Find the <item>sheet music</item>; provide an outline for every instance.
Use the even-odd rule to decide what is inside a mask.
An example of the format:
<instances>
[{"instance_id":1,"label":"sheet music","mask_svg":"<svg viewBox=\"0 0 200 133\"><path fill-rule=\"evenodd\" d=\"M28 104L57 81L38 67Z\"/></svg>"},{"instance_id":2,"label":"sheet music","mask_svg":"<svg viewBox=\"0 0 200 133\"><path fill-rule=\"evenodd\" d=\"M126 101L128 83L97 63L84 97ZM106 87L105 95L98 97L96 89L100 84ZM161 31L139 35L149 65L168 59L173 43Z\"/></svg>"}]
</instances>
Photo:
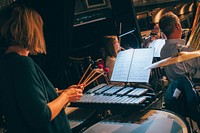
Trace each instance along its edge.
<instances>
[{"instance_id":1,"label":"sheet music","mask_svg":"<svg viewBox=\"0 0 200 133\"><path fill-rule=\"evenodd\" d=\"M115 63L113 71L111 78L111 81L117 81L122 82L127 81L129 72L129 68L131 64L132 57L134 52L134 49L130 49L128 50L122 51L118 53Z\"/></svg>"},{"instance_id":2,"label":"sheet music","mask_svg":"<svg viewBox=\"0 0 200 133\"><path fill-rule=\"evenodd\" d=\"M165 43L165 39L158 39L154 40L151 44L150 42L149 48L154 48L154 57L160 57L160 54L161 50Z\"/></svg>"},{"instance_id":3,"label":"sheet music","mask_svg":"<svg viewBox=\"0 0 200 133\"><path fill-rule=\"evenodd\" d=\"M153 56L153 49L149 49L148 48L144 49L131 49L123 51L119 53L118 53L114 67L112 76L111 77L111 81L128 82L146 82L146 84L149 80L150 73L150 69L144 69L145 67L150 65L152 64Z\"/></svg>"},{"instance_id":4,"label":"sheet music","mask_svg":"<svg viewBox=\"0 0 200 133\"><path fill-rule=\"evenodd\" d=\"M148 83L150 75L150 69L143 69L147 66L152 64L153 56L153 49L136 49L133 55L133 59L131 65L129 74L128 79L127 81L130 82L144 82Z\"/></svg>"}]
</instances>

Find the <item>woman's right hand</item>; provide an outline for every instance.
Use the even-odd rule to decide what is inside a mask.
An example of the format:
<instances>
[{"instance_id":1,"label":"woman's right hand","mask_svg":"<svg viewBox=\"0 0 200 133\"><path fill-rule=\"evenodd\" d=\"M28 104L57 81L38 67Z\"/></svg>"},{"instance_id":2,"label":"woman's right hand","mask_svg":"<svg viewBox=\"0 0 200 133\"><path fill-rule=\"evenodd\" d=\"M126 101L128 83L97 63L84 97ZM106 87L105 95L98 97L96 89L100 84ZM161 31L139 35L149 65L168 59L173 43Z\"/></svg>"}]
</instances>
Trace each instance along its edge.
<instances>
[{"instance_id":1,"label":"woman's right hand","mask_svg":"<svg viewBox=\"0 0 200 133\"><path fill-rule=\"evenodd\" d=\"M79 100L80 100L80 99L83 95L83 88L77 85L73 85L71 86L66 89L65 89L63 93L66 93L68 98L68 102L75 102Z\"/></svg>"}]
</instances>

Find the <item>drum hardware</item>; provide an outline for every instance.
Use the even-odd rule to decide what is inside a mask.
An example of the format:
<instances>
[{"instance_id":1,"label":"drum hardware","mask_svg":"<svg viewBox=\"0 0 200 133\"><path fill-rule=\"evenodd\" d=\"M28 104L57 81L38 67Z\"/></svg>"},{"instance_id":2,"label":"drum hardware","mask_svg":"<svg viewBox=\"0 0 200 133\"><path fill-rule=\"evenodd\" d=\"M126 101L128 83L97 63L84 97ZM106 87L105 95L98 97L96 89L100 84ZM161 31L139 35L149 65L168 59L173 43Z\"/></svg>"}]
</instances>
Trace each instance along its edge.
<instances>
[{"instance_id":1,"label":"drum hardware","mask_svg":"<svg viewBox=\"0 0 200 133\"><path fill-rule=\"evenodd\" d=\"M156 110L152 109L147 111L141 112L138 114L133 113L128 116L125 116L122 114L117 115L104 120L97 123L85 130L84 133L90 133L90 132L94 133L98 133L99 131L109 133L115 132L116 133L120 133L124 132L131 133L129 132L139 133L143 132L147 133L151 133L155 132L157 133L170 132L175 132L190 133L190 129L188 124L186 120L180 116L172 112L165 110Z\"/></svg>"},{"instance_id":2,"label":"drum hardware","mask_svg":"<svg viewBox=\"0 0 200 133\"><path fill-rule=\"evenodd\" d=\"M101 118L100 115L102 112L101 110L94 109L82 108L66 107L65 110L66 113L69 121L70 126L72 130L72 132L76 133L84 131L86 129L92 125L102 120L102 116Z\"/></svg>"},{"instance_id":3,"label":"drum hardware","mask_svg":"<svg viewBox=\"0 0 200 133\"><path fill-rule=\"evenodd\" d=\"M183 61L182 64L183 64L186 75L186 77L190 84L192 88L193 93L194 91L195 97L198 103L197 107L196 107L199 112L200 112L200 100L199 95L197 91L195 86L196 86L192 80L192 78L191 74L189 74L185 66L185 64ZM194 129L193 126L191 119L190 117L189 119L192 130Z\"/></svg>"},{"instance_id":4,"label":"drum hardware","mask_svg":"<svg viewBox=\"0 0 200 133\"><path fill-rule=\"evenodd\" d=\"M198 104L196 108L198 109L196 110L200 112L200 101L198 91L197 93L196 88L194 82L192 80L192 74L190 74L186 68L184 61L195 58L200 56L200 51L198 50L199 51L185 52L179 52L178 50L178 55L176 56L167 58L155 63L148 67L146 68L152 68L163 67L171 64L178 63L178 62L182 63L184 69L185 75L186 78L191 86L193 93L194 91L195 97L196 99ZM194 131L194 128L192 123L191 118L189 118L189 122L192 130Z\"/></svg>"},{"instance_id":5,"label":"drum hardware","mask_svg":"<svg viewBox=\"0 0 200 133\"><path fill-rule=\"evenodd\" d=\"M66 107L65 110L66 113L69 121L69 123L73 133L81 133L88 128L93 125L100 121L101 121L110 117L114 115L113 114L112 110L97 109L85 108L70 107Z\"/></svg>"},{"instance_id":6,"label":"drum hardware","mask_svg":"<svg viewBox=\"0 0 200 133\"><path fill-rule=\"evenodd\" d=\"M102 110L102 112L98 114L98 117L102 120L109 117L113 115L112 110Z\"/></svg>"},{"instance_id":7,"label":"drum hardware","mask_svg":"<svg viewBox=\"0 0 200 133\"><path fill-rule=\"evenodd\" d=\"M188 72L185 65L184 61L195 58L200 56L200 50L196 50L198 51L186 52L179 52L178 50L178 55L176 56L170 57L157 62L152 64L153 65L148 66L147 69L162 67L172 64L180 62L182 63L185 73L186 78L187 78L191 85L193 90L197 96L198 101L200 101L199 98L198 94L195 88L195 85L192 80L192 75L189 73Z\"/></svg>"},{"instance_id":8,"label":"drum hardware","mask_svg":"<svg viewBox=\"0 0 200 133\"><path fill-rule=\"evenodd\" d=\"M154 87L155 92L161 91L160 90L164 92L165 91L167 86L168 86L168 82L167 78L163 75L163 70L164 72L163 68L156 68L152 70L152 75L151 73L150 81L149 81L152 86L153 89ZM153 62L156 62L160 60L160 58L156 57L154 57Z\"/></svg>"},{"instance_id":9,"label":"drum hardware","mask_svg":"<svg viewBox=\"0 0 200 133\"><path fill-rule=\"evenodd\" d=\"M149 81L152 86L153 89L154 87L155 91L159 91L160 90L164 91L166 90L166 86L168 85L166 78L163 75L163 73L162 68L156 68L152 70L151 71L151 76L150 81ZM165 43L165 39L158 39L154 40L154 41L150 43L148 48L154 49L153 62L153 63L159 61L160 59L160 54L161 50Z\"/></svg>"}]
</instances>

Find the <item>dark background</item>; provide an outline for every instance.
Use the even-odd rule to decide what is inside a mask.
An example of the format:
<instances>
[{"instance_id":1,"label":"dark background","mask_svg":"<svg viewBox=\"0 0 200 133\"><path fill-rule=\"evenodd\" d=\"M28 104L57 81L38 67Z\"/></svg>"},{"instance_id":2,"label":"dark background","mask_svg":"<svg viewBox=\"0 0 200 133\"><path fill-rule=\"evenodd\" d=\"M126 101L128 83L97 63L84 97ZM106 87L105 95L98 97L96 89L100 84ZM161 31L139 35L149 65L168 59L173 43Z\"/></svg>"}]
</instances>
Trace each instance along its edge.
<instances>
[{"instance_id":1,"label":"dark background","mask_svg":"<svg viewBox=\"0 0 200 133\"><path fill-rule=\"evenodd\" d=\"M96 60L102 57L100 49L104 46L101 42L102 36L107 35L120 35L129 31L134 30L134 32L125 36L121 37L121 46L128 48L130 47L135 48L141 48L142 44L143 35L141 35L141 32L149 30L149 24L155 20L155 16L161 9L165 9L166 12L171 10L181 17L181 22L184 28L190 28L194 17L195 6L196 0L184 0L186 1L178 0L164 0L166 1L160 0L161 1L155 0L148 1L138 0L105 0L106 5L89 8L85 5L86 0L62 0L58 1L42 0L17 0L30 6L40 13L44 21L44 31L47 49L47 55L43 55L31 56L36 62L41 67L55 87L63 89L72 84L66 76L66 65L68 57L82 57L91 56L92 60ZM12 3L12 0L7 0L1 1L1 5ZM179 12L186 3L189 6L185 6L183 14ZM188 9L193 3L192 10Z\"/></svg>"}]
</instances>

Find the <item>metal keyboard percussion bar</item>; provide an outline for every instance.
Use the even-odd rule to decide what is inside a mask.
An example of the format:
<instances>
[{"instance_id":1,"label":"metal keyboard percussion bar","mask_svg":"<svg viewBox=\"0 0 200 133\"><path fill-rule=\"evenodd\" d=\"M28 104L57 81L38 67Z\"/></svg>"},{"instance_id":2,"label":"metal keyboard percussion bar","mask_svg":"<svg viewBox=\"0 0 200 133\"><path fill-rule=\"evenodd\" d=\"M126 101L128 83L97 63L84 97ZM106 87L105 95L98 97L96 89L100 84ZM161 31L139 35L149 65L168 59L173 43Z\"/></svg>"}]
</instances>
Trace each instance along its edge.
<instances>
[{"instance_id":1,"label":"metal keyboard percussion bar","mask_svg":"<svg viewBox=\"0 0 200 133\"><path fill-rule=\"evenodd\" d=\"M107 85L105 84L101 84L91 89L86 92L88 94L92 93L105 86Z\"/></svg>"},{"instance_id":2,"label":"metal keyboard percussion bar","mask_svg":"<svg viewBox=\"0 0 200 133\"><path fill-rule=\"evenodd\" d=\"M133 90L126 95L131 96L139 96L147 92L149 90L147 89L141 88L137 88Z\"/></svg>"},{"instance_id":3,"label":"metal keyboard percussion bar","mask_svg":"<svg viewBox=\"0 0 200 133\"><path fill-rule=\"evenodd\" d=\"M112 87L114 85L107 85L103 87L102 88L97 90L96 92L95 90L95 94L100 94Z\"/></svg>"},{"instance_id":4,"label":"metal keyboard percussion bar","mask_svg":"<svg viewBox=\"0 0 200 133\"><path fill-rule=\"evenodd\" d=\"M108 85L104 84L101 84L87 91L80 100L76 102L72 102L71 105L73 107L83 107L100 108L113 109L111 108L136 109L143 109L150 105L155 98L155 94L153 93L146 93L150 90L149 89L143 88L125 87L121 86Z\"/></svg>"}]
</instances>

